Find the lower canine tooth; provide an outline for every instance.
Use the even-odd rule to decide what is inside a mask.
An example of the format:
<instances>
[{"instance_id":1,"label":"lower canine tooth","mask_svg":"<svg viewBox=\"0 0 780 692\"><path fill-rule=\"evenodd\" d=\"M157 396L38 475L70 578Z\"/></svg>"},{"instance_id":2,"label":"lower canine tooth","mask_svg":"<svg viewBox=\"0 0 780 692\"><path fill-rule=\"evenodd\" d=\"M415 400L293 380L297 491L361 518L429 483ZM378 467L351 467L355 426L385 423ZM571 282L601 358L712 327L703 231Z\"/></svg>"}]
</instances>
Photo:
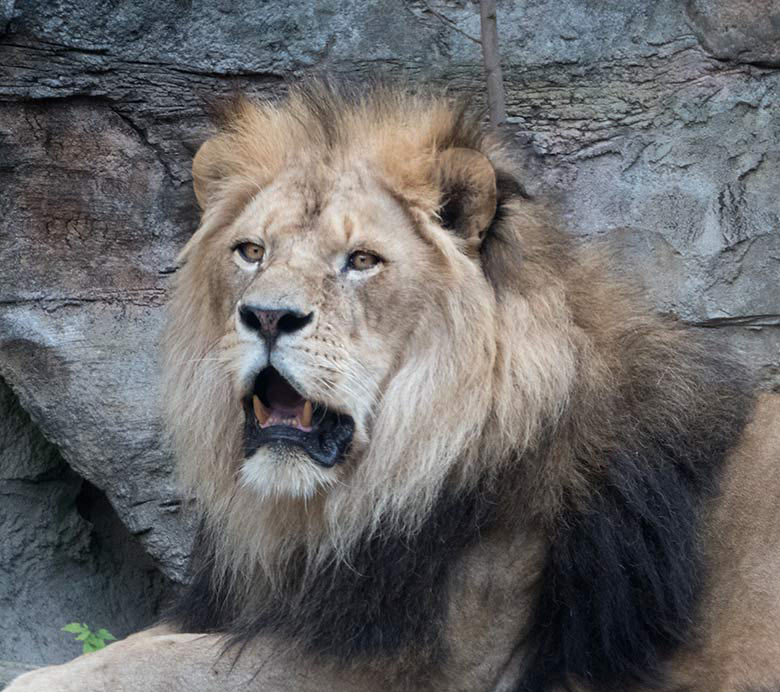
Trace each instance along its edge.
<instances>
[{"instance_id":1,"label":"lower canine tooth","mask_svg":"<svg viewBox=\"0 0 780 692\"><path fill-rule=\"evenodd\" d=\"M313 411L312 403L308 400L306 400L303 408L303 412L300 420L301 426L306 427L310 427L312 419Z\"/></svg>"},{"instance_id":2,"label":"lower canine tooth","mask_svg":"<svg viewBox=\"0 0 780 692\"><path fill-rule=\"evenodd\" d=\"M256 418L260 425L264 425L267 421L270 415L262 403L257 395L254 395L252 400L254 413Z\"/></svg>"}]
</instances>

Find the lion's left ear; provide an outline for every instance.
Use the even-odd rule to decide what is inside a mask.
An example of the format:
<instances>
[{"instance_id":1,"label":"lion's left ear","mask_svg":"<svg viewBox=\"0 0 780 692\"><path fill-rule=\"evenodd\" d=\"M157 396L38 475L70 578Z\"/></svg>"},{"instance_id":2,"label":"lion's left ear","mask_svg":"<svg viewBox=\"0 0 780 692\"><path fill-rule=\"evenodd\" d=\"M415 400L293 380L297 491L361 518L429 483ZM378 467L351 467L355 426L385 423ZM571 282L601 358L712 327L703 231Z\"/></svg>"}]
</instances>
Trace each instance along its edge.
<instances>
[{"instance_id":1,"label":"lion's left ear","mask_svg":"<svg viewBox=\"0 0 780 692\"><path fill-rule=\"evenodd\" d=\"M440 202L439 215L443 226L466 240L474 247L478 247L495 215L497 194L496 173L489 159L482 153L473 149L456 147L442 151L437 160L437 174L440 193Z\"/></svg>"}]
</instances>

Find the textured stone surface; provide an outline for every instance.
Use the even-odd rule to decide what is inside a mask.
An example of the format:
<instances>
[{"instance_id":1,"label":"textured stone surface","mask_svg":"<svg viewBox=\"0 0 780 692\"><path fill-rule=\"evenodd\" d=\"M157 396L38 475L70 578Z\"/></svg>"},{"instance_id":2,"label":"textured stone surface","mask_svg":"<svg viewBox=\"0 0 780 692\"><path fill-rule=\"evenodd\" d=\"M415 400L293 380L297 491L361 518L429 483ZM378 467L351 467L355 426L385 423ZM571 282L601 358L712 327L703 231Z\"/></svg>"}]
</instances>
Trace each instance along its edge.
<instances>
[{"instance_id":1,"label":"textured stone surface","mask_svg":"<svg viewBox=\"0 0 780 692\"><path fill-rule=\"evenodd\" d=\"M156 393L156 345L174 256L197 222L189 170L190 156L207 131L203 102L237 88L271 97L284 91L284 80L323 69L363 81L377 72L408 80L412 89L448 86L483 101L478 10L470 0L377 2L197 0L163 3L146 0L109 6L97 0L3 0L0 9L0 372L73 471L104 492L121 521L166 575L182 580L189 534L181 519L168 456L161 445ZM658 306L739 346L768 386L780 386L780 196L776 195L780 142L777 3L762 1L666 0L611 3L498 0L498 15L509 118L508 133L518 144L518 161L531 192L557 201L563 222L577 235L612 239L629 273L645 283ZM48 462L37 452L16 463L29 470ZM41 512L37 500L18 508L22 518Z\"/></svg>"},{"instance_id":2,"label":"textured stone surface","mask_svg":"<svg viewBox=\"0 0 780 692\"><path fill-rule=\"evenodd\" d=\"M119 637L152 623L170 586L138 543L127 530L101 492L68 468L55 447L46 441L17 402L9 388L0 379L0 535L4 536L0 546L0 658L35 663L66 661L80 652L80 644L60 629L76 619L96 629L103 626Z\"/></svg>"},{"instance_id":3,"label":"textured stone surface","mask_svg":"<svg viewBox=\"0 0 780 692\"><path fill-rule=\"evenodd\" d=\"M721 59L776 67L780 66L780 5L774 0L688 0L687 5L688 16L692 27L704 47L715 56Z\"/></svg>"},{"instance_id":4,"label":"textured stone surface","mask_svg":"<svg viewBox=\"0 0 780 692\"><path fill-rule=\"evenodd\" d=\"M35 666L27 665L9 661L4 661L0 660L0 691L15 678L35 668Z\"/></svg>"},{"instance_id":5,"label":"textured stone surface","mask_svg":"<svg viewBox=\"0 0 780 692\"><path fill-rule=\"evenodd\" d=\"M171 465L160 444L156 389L156 337L167 276L164 260L175 255L175 246L192 225L191 209L177 214L177 191L171 192L162 164L124 120L107 107L101 108L78 99L58 107L35 103L20 110L15 105L1 104L2 129L11 134L1 146L0 158L8 163L1 210L9 222L0 251L0 265L7 269L0 278L3 305L0 314L0 369L47 435L79 474L105 491L132 533L141 535L145 546L174 580L183 578L188 542L181 529L170 475Z\"/></svg>"}]
</instances>

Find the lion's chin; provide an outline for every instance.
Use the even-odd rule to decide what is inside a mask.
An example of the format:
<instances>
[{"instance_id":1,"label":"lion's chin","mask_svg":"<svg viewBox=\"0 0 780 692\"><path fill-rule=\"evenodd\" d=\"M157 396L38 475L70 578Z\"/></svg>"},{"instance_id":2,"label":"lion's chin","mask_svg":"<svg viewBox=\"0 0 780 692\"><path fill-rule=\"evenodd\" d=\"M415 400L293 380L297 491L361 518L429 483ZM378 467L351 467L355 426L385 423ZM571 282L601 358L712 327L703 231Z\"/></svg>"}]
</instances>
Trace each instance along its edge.
<instances>
[{"instance_id":1,"label":"lion's chin","mask_svg":"<svg viewBox=\"0 0 780 692\"><path fill-rule=\"evenodd\" d=\"M259 448L243 462L239 475L239 481L242 487L250 490L263 498L288 497L308 499L338 482L334 471L313 462L308 454L296 446L281 442L268 444Z\"/></svg>"}]
</instances>

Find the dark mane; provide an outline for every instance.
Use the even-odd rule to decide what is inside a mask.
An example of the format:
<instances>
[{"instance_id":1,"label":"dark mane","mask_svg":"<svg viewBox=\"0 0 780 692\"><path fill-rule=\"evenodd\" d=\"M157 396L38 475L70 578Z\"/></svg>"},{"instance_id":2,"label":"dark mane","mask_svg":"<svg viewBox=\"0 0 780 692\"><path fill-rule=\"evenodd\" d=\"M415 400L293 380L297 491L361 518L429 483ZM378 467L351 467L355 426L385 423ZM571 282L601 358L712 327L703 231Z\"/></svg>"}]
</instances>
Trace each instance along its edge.
<instances>
[{"instance_id":1,"label":"dark mane","mask_svg":"<svg viewBox=\"0 0 780 692\"><path fill-rule=\"evenodd\" d=\"M185 594L168 614L168 620L183 631L227 633L227 647L240 647L262 633L273 632L312 653L347 663L374 657L402 656L417 672L446 658L446 647L441 635L446 616L448 575L451 564L495 522L495 502L487 491L464 493L444 493L422 529L413 538L380 531L359 542L348 562L333 560L315 575L307 574L303 550L287 565L284 581L277 585L257 584L257 598L247 605L216 579L210 548L213 540L202 527L195 545L195 575Z\"/></svg>"},{"instance_id":2,"label":"dark mane","mask_svg":"<svg viewBox=\"0 0 780 692\"><path fill-rule=\"evenodd\" d=\"M615 400L616 409L600 412L620 421L616 446L596 451L602 458L578 460L585 466L604 469L593 476L589 496L572 501L555 519L550 532L550 547L540 582L541 593L527 639L535 653L519 692L537 692L575 680L602 690L624 690L632 683L658 684L663 657L689 637L704 578L700 546L700 522L707 500L717 492L720 468L750 416L753 407L752 384L738 364L686 330L686 341L672 354L654 344L654 334L627 334L624 340L625 365L633 374ZM670 378L663 375L671 369L676 373Z\"/></svg>"}]
</instances>

